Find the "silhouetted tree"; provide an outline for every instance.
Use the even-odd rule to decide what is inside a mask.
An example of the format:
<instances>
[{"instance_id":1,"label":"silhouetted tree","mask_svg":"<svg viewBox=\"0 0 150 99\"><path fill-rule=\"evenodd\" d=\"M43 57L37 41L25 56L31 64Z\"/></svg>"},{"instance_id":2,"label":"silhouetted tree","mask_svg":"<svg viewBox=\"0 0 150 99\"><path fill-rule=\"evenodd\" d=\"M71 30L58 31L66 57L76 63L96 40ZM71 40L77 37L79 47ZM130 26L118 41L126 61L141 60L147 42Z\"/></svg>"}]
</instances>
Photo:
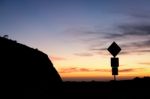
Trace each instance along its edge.
<instances>
[{"instance_id":1,"label":"silhouetted tree","mask_svg":"<svg viewBox=\"0 0 150 99\"><path fill-rule=\"evenodd\" d=\"M8 35L4 35L3 38L7 38L7 40L9 36Z\"/></svg>"}]
</instances>

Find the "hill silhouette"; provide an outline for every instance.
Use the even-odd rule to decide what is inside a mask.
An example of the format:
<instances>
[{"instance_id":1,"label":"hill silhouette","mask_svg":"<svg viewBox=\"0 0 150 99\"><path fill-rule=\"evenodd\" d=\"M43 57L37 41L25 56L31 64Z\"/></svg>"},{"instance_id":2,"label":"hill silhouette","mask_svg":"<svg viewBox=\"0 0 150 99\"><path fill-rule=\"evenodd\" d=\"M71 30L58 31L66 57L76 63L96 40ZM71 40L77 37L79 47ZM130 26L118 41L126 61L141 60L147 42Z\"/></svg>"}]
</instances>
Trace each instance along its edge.
<instances>
[{"instance_id":1,"label":"hill silhouette","mask_svg":"<svg viewBox=\"0 0 150 99\"><path fill-rule=\"evenodd\" d=\"M1 90L6 90L2 92L5 94L7 93L8 94L3 97L12 96L11 98L16 97L17 97L20 91L23 92L24 92L24 99L34 99L38 98L43 99L54 96L55 92L59 93L61 82L62 84L62 80L61 78L46 54L36 49L31 48L25 45L18 43L17 42L4 37L0 37L0 65L2 77L1 80L1 84L4 88Z\"/></svg>"}]
</instances>

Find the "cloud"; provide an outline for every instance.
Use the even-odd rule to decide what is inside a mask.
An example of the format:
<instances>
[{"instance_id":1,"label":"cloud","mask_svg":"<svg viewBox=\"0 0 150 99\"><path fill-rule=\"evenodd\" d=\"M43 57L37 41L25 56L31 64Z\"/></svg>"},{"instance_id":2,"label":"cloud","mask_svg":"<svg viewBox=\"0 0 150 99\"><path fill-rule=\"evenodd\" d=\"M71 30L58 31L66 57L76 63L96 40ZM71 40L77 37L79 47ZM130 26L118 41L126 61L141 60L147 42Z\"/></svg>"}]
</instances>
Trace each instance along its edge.
<instances>
[{"instance_id":1,"label":"cloud","mask_svg":"<svg viewBox=\"0 0 150 99\"><path fill-rule=\"evenodd\" d=\"M111 70L105 69L97 69L83 68L76 67L73 67L69 68L62 68L60 71L60 73L67 73L80 72L109 72Z\"/></svg>"},{"instance_id":2,"label":"cloud","mask_svg":"<svg viewBox=\"0 0 150 99\"><path fill-rule=\"evenodd\" d=\"M106 48L91 48L90 50L100 51L101 50L102 51L106 51L108 49Z\"/></svg>"},{"instance_id":3,"label":"cloud","mask_svg":"<svg viewBox=\"0 0 150 99\"><path fill-rule=\"evenodd\" d=\"M142 62L138 64L146 65L149 65L150 67L150 62Z\"/></svg>"},{"instance_id":4,"label":"cloud","mask_svg":"<svg viewBox=\"0 0 150 99\"><path fill-rule=\"evenodd\" d=\"M147 21L148 19L149 21L150 15L149 11L137 11L139 12L134 12L130 13L130 16L134 18L142 20L140 19L145 20Z\"/></svg>"},{"instance_id":5,"label":"cloud","mask_svg":"<svg viewBox=\"0 0 150 99\"><path fill-rule=\"evenodd\" d=\"M146 53L144 52L150 53L150 50L139 50L135 51L140 53L143 52Z\"/></svg>"},{"instance_id":6,"label":"cloud","mask_svg":"<svg viewBox=\"0 0 150 99\"><path fill-rule=\"evenodd\" d=\"M105 39L116 39L125 40L123 39L131 40L131 41L135 39L139 39L139 43L140 42L144 40L149 40L150 38L150 22L149 17L150 19L150 14L148 13L142 12L142 10L139 14L139 12L133 12L129 14L130 18L127 20L131 20L130 22L122 23L114 25L114 29L116 30L111 32L113 33L105 33L104 36ZM133 20L135 21L132 21Z\"/></svg>"},{"instance_id":7,"label":"cloud","mask_svg":"<svg viewBox=\"0 0 150 99\"><path fill-rule=\"evenodd\" d=\"M150 52L150 21L148 22L144 22L146 23L139 21L141 22L129 23L123 23L117 26L117 24L114 28L117 30L111 33L107 32L106 32L102 34L104 35L96 39L102 39L100 40L104 39L102 40L106 42L102 42L106 44L109 42L116 41L118 41L120 46L124 51L119 54L125 55L133 53L135 54L136 53L141 53ZM98 45L99 46L90 46L92 47L88 50L95 51L99 51L97 52L103 51L107 49L106 46L102 46ZM97 33L98 36L102 35ZM93 42L96 43L97 43L97 42ZM99 42L101 41L97 41Z\"/></svg>"},{"instance_id":8,"label":"cloud","mask_svg":"<svg viewBox=\"0 0 150 99\"><path fill-rule=\"evenodd\" d=\"M66 60L66 58L57 56L49 56L52 61L59 61Z\"/></svg>"},{"instance_id":9,"label":"cloud","mask_svg":"<svg viewBox=\"0 0 150 99\"><path fill-rule=\"evenodd\" d=\"M139 53L140 54L145 53L149 53L150 51L150 40L146 40L144 41L136 42L132 42L120 45L123 50L122 51L120 54L124 54L122 55L129 54L135 54Z\"/></svg>"},{"instance_id":10,"label":"cloud","mask_svg":"<svg viewBox=\"0 0 150 99\"><path fill-rule=\"evenodd\" d=\"M78 72L79 71L78 68L74 67L70 67L72 68L60 68L62 69L58 72L63 73L67 73Z\"/></svg>"},{"instance_id":11,"label":"cloud","mask_svg":"<svg viewBox=\"0 0 150 99\"><path fill-rule=\"evenodd\" d=\"M131 72L141 69L141 68L132 69L130 68L128 69L123 69L118 71L121 72Z\"/></svg>"},{"instance_id":12,"label":"cloud","mask_svg":"<svg viewBox=\"0 0 150 99\"><path fill-rule=\"evenodd\" d=\"M145 47L149 48L150 46L150 40L146 40L144 41L136 42L132 42L120 45L124 48L140 48L138 47L143 48L147 48Z\"/></svg>"},{"instance_id":13,"label":"cloud","mask_svg":"<svg viewBox=\"0 0 150 99\"><path fill-rule=\"evenodd\" d=\"M105 39L116 39L117 38L122 39L126 37L136 37L134 36L138 37L142 37L140 36L148 37L146 36L150 37L150 23L143 23L139 22L141 23L136 22L138 23L133 23L123 24L119 25L116 27L118 32L116 33L105 33Z\"/></svg>"},{"instance_id":14,"label":"cloud","mask_svg":"<svg viewBox=\"0 0 150 99\"><path fill-rule=\"evenodd\" d=\"M81 72L111 72L111 69L96 69L86 68L72 67L70 68L61 68L59 72L62 73L68 73ZM132 69L134 68L131 68L127 69L119 69L119 72L133 72L139 70L144 68L136 68Z\"/></svg>"},{"instance_id":15,"label":"cloud","mask_svg":"<svg viewBox=\"0 0 150 99\"><path fill-rule=\"evenodd\" d=\"M79 56L86 56L84 57L89 56L93 56L93 54L89 53L74 53L74 55Z\"/></svg>"},{"instance_id":16,"label":"cloud","mask_svg":"<svg viewBox=\"0 0 150 99\"><path fill-rule=\"evenodd\" d=\"M90 26L82 28L78 28L75 30L78 34L79 33L80 40L82 40L82 42L81 43L88 46L87 48L87 52L92 51L89 53L93 53L93 55L98 53L102 55L108 55L107 53L107 49L112 42L115 41L117 42L122 49L122 50L120 54L122 55L135 54L140 54L148 53L150 49L150 16L149 11L144 11L140 10L140 11L129 12L123 13L126 16L128 16L127 20L123 20L121 23L120 19L118 23L117 22L111 26L108 23L108 27L102 26L104 25L96 26ZM75 53L75 55L82 56L92 56L87 54L82 53Z\"/></svg>"}]
</instances>

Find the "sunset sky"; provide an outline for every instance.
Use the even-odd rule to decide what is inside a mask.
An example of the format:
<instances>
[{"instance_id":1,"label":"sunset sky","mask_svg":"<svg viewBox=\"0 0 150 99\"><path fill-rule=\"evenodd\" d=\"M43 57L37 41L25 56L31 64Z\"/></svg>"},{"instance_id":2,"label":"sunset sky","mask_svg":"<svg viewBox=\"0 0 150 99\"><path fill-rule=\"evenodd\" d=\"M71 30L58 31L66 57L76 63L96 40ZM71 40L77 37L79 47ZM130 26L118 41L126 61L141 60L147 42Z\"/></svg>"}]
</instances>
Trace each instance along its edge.
<instances>
[{"instance_id":1,"label":"sunset sky","mask_svg":"<svg viewBox=\"0 0 150 99\"><path fill-rule=\"evenodd\" d=\"M56 69L64 81L69 80L81 81L86 80L86 81L95 80L105 81L114 79L111 74L110 58L113 56L106 50L114 40L122 49L118 56L120 65L119 68L119 74L117 79L131 79L135 77L139 77L150 76L150 0L0 0L0 36L9 35L9 38L15 40L20 43L27 45L34 48L37 48L47 54L53 63Z\"/></svg>"}]
</instances>

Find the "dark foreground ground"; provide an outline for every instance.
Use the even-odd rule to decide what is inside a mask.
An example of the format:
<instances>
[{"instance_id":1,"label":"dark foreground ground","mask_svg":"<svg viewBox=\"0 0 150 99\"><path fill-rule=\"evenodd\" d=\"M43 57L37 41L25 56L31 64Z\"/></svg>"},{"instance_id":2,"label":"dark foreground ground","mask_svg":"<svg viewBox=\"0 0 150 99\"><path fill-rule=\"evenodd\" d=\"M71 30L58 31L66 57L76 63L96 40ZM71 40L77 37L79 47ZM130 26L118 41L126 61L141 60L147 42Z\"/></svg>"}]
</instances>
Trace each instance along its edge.
<instances>
[{"instance_id":1,"label":"dark foreground ground","mask_svg":"<svg viewBox=\"0 0 150 99\"><path fill-rule=\"evenodd\" d=\"M148 77L147 77L140 79L141 78L136 78L132 80L117 81L103 82L63 82L63 90L60 96L60 98L67 99L86 99L86 98L91 99L150 99L150 78Z\"/></svg>"},{"instance_id":2,"label":"dark foreground ground","mask_svg":"<svg viewBox=\"0 0 150 99\"><path fill-rule=\"evenodd\" d=\"M107 82L98 82L94 81L88 82L71 82L53 83L48 83L48 85L52 85L49 87L46 85L43 89L43 84L42 87L38 86L33 87L31 86L30 85L28 90L24 90L24 99L150 99L150 77L145 77L143 78L136 78L132 80L111 81ZM14 91L13 93L15 94ZM57 88L56 86L57 84ZM7 97L6 99L8 99ZM32 88L34 89L31 89Z\"/></svg>"}]
</instances>

